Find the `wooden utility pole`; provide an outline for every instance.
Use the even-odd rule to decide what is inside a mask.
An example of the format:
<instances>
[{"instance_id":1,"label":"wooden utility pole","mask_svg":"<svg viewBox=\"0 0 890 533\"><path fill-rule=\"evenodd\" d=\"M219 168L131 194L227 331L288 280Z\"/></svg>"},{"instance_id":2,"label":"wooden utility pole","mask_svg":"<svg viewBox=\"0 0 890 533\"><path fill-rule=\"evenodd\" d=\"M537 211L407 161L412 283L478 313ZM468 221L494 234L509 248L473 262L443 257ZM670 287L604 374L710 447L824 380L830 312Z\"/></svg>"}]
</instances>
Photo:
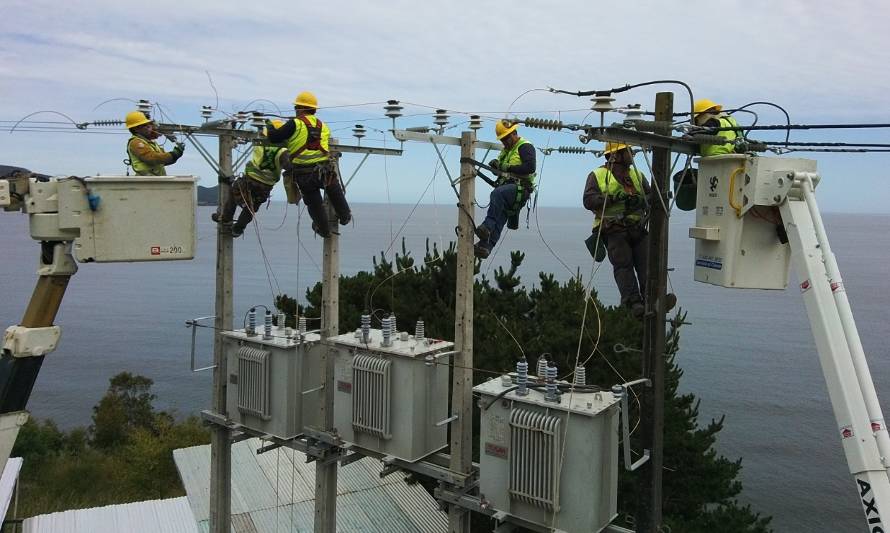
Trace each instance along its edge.
<instances>
[{"instance_id":1,"label":"wooden utility pole","mask_svg":"<svg viewBox=\"0 0 890 533\"><path fill-rule=\"evenodd\" d=\"M321 338L327 339L339 334L339 240L338 220L330 203L326 201L326 212L331 230L330 236L324 239L323 254L322 297ZM314 533L336 533L336 509L338 466L337 461L330 458L318 458L316 462ZM319 404L323 431L332 431L334 424L334 356L333 349L323 350L322 363L324 377Z\"/></svg>"},{"instance_id":2,"label":"wooden utility pole","mask_svg":"<svg viewBox=\"0 0 890 533\"><path fill-rule=\"evenodd\" d=\"M451 415L458 418L451 424L450 443L450 470L468 475L472 468L472 455L473 407L472 398L473 376L471 369L473 365L473 315L475 260L473 247L474 243L474 230L475 170L471 163L461 163L459 193L459 215L457 252L455 320L454 344L456 353L453 366ZM469 533L470 512L452 504L449 508L449 530L453 533ZM468 131L461 134L461 158L474 158L476 135L474 131Z\"/></svg>"},{"instance_id":3,"label":"wooden utility pole","mask_svg":"<svg viewBox=\"0 0 890 533\"><path fill-rule=\"evenodd\" d=\"M226 415L226 389L227 377L226 358L223 350L222 331L232 330L233 324L233 242L230 225L217 224L217 237L215 314L213 388L212 401L214 412ZM213 424L211 430L210 515L210 533L231 533L231 454L230 431L225 425ZM228 135L219 135L219 175L218 200L220 208L231 199L232 153L234 138Z\"/></svg>"},{"instance_id":4,"label":"wooden utility pole","mask_svg":"<svg viewBox=\"0 0 890 533\"><path fill-rule=\"evenodd\" d=\"M662 517L662 483L663 461L665 346L666 299L668 239L668 214L664 208L668 203L667 192L669 184L670 162L670 149L654 147L652 165L653 198L650 207L648 258L646 282L643 353L643 376L650 380L651 385L644 390L641 407L643 448L650 450L650 459L640 470L640 488L636 524L636 533L656 533L661 531ZM673 93L657 93L655 108L655 120L669 125L673 118ZM654 132L663 135L671 135L670 127L664 127Z\"/></svg>"}]
</instances>

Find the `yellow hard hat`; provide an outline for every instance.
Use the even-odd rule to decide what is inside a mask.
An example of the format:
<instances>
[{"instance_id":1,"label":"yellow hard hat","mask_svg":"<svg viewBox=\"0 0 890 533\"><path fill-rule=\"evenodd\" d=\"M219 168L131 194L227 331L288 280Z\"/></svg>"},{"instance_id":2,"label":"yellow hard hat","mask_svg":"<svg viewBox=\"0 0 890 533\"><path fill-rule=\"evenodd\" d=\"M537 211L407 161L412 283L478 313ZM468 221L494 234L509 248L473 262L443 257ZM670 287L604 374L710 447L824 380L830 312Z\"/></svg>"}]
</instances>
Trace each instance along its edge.
<instances>
[{"instance_id":1,"label":"yellow hard hat","mask_svg":"<svg viewBox=\"0 0 890 533\"><path fill-rule=\"evenodd\" d=\"M309 91L305 91L298 94L294 101L294 105L297 106L306 107L316 109L318 108L318 101L315 95Z\"/></svg>"},{"instance_id":2,"label":"yellow hard hat","mask_svg":"<svg viewBox=\"0 0 890 533\"><path fill-rule=\"evenodd\" d=\"M623 143L611 142L607 142L603 151L604 156L617 151L624 149L628 149L631 147L628 145Z\"/></svg>"},{"instance_id":3,"label":"yellow hard hat","mask_svg":"<svg viewBox=\"0 0 890 533\"><path fill-rule=\"evenodd\" d=\"M277 129L281 128L281 126L285 123L281 120L277 119L274 119L270 121L273 127L273 128ZM268 128L264 127L262 131L263 136L267 136L268 134Z\"/></svg>"},{"instance_id":4,"label":"yellow hard hat","mask_svg":"<svg viewBox=\"0 0 890 533\"><path fill-rule=\"evenodd\" d=\"M716 103L711 100L707 99L699 99L694 104L694 112L696 115L713 109L713 110L718 112L722 110L722 105Z\"/></svg>"},{"instance_id":5,"label":"yellow hard hat","mask_svg":"<svg viewBox=\"0 0 890 533\"><path fill-rule=\"evenodd\" d=\"M133 111L126 114L125 120L126 128L129 129L145 124L152 122L143 112L139 111Z\"/></svg>"},{"instance_id":6,"label":"yellow hard hat","mask_svg":"<svg viewBox=\"0 0 890 533\"><path fill-rule=\"evenodd\" d=\"M496 124L495 128L496 132L496 136L499 141L511 133L517 130L519 124L515 124L508 120L499 120Z\"/></svg>"}]
</instances>

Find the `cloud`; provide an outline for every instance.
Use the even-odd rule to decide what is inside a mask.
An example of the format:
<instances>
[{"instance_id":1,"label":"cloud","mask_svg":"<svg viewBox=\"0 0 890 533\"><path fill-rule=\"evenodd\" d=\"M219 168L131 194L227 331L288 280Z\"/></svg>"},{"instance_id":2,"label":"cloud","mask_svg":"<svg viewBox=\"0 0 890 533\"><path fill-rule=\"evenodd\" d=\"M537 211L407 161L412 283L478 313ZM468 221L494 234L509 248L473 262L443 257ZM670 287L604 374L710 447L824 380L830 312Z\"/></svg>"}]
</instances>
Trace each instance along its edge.
<instances>
[{"instance_id":1,"label":"cloud","mask_svg":"<svg viewBox=\"0 0 890 533\"><path fill-rule=\"evenodd\" d=\"M205 73L209 71L225 108L229 110L260 97L287 109L295 93L308 87L317 93L323 106L382 101L390 98L456 110L487 111L499 117L518 95L531 88L602 89L652 79L681 79L692 85L697 97L708 97L732 105L758 100L777 101L788 109L796 122L874 120L890 121L890 72L882 67L890 44L884 24L890 14L890 6L881 2L856 2L840 7L835 1L628 1L622 5L575 0L549 3L449 1L446 5L426 2L221 2L156 0L149 5L134 5L109 0L64 3L12 0L0 8L0 119L16 119L35 109L60 109L79 118L107 118L106 113L122 114L128 107L124 102L105 105L99 117L91 110L98 103L113 97L148 98L176 110L178 121L198 121L198 105L215 103L215 96ZM532 92L518 100L513 111L586 108L587 99ZM655 90L675 90L678 110L688 106L683 89L669 84L620 94L617 103L639 102L651 108ZM334 120L381 115L379 104L336 114ZM778 122L782 117L773 110L761 109L761 122ZM18 153L31 153L18 136L10 142ZM884 175L883 166L865 166L869 173Z\"/></svg>"}]
</instances>

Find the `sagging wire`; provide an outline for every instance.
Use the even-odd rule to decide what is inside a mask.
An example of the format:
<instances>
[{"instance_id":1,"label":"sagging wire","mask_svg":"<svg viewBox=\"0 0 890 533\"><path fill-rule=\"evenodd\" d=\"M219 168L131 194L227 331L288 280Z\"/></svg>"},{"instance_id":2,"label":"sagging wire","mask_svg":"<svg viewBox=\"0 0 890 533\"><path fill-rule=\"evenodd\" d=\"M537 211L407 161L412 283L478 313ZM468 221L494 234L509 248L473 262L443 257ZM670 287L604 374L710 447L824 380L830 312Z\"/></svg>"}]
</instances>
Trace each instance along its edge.
<instances>
[{"instance_id":1,"label":"sagging wire","mask_svg":"<svg viewBox=\"0 0 890 533\"><path fill-rule=\"evenodd\" d=\"M261 255L263 259L270 290L273 300L281 296L281 291L279 283L264 248L258 221L253 205L253 200L249 190L245 190L245 186L243 181L239 181L238 184L242 197L245 201L245 205L253 217L251 221L255 231L261 251ZM278 289L277 295L271 283L274 278L275 287Z\"/></svg>"},{"instance_id":2,"label":"sagging wire","mask_svg":"<svg viewBox=\"0 0 890 533\"><path fill-rule=\"evenodd\" d=\"M434 167L433 175L423 192L415 203L411 211L403 223L395 237L391 235L391 241L386 253L392 249L396 239L410 220L432 184L437 176L440 163L437 161ZM398 275L413 268L413 266L397 271L377 284L373 289L369 286L365 299L366 303L366 308L370 309L374 309L373 304L373 299L378 288ZM442 255L438 255L431 260L423 263L423 265L430 265L442 259ZM443 249L440 253L444 253Z\"/></svg>"},{"instance_id":3,"label":"sagging wire","mask_svg":"<svg viewBox=\"0 0 890 533\"><path fill-rule=\"evenodd\" d=\"M28 118L38 114L47 113L55 114L63 117L69 120L71 124L80 129L84 129L79 127L78 123L74 121L71 117L61 112L52 110L39 110L31 113L25 116L16 122L11 128L9 132L10 134L15 131L16 127Z\"/></svg>"},{"instance_id":4,"label":"sagging wire","mask_svg":"<svg viewBox=\"0 0 890 533\"><path fill-rule=\"evenodd\" d=\"M641 87L659 84L675 84L683 86L686 90L689 96L690 110L690 116L694 111L694 96L691 87L686 83L680 80L654 80L635 84L630 84L620 87L604 90L578 91L574 92L557 89L550 87L547 88L552 93L573 95L578 97L587 96L605 96L630 90Z\"/></svg>"}]
</instances>

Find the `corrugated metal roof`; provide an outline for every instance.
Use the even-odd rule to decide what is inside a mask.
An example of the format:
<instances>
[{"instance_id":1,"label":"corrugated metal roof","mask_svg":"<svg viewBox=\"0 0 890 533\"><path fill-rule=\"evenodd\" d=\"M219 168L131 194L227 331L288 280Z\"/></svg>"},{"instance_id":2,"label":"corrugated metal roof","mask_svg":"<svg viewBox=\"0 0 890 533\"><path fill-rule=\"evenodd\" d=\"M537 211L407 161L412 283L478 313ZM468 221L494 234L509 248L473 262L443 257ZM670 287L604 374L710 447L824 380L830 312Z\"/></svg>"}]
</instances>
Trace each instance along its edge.
<instances>
[{"instance_id":1,"label":"corrugated metal roof","mask_svg":"<svg viewBox=\"0 0 890 533\"><path fill-rule=\"evenodd\" d=\"M232 445L232 527L234 533L274 532L311 532L313 528L315 464L306 462L306 454L287 448L281 448L257 455L256 451L264 443L258 439L250 439ZM366 458L339 468L338 483L337 518L338 531L351 532L435 533L447 531L447 515L438 509L437 503L419 484L409 485L397 473L380 479L381 462ZM181 475L193 513L201 531L209 531L209 494L210 448L206 445L174 450L174 459Z\"/></svg>"},{"instance_id":2,"label":"corrugated metal roof","mask_svg":"<svg viewBox=\"0 0 890 533\"><path fill-rule=\"evenodd\" d=\"M0 517L5 517L14 493L14 491L23 462L22 458L16 457L14 458L9 458L0 477Z\"/></svg>"},{"instance_id":3,"label":"corrugated metal roof","mask_svg":"<svg viewBox=\"0 0 890 533\"><path fill-rule=\"evenodd\" d=\"M199 533L199 529L186 497L147 501L93 508L73 510L37 516L23 520L23 533L131 533L137 531L141 533Z\"/></svg>"}]
</instances>

